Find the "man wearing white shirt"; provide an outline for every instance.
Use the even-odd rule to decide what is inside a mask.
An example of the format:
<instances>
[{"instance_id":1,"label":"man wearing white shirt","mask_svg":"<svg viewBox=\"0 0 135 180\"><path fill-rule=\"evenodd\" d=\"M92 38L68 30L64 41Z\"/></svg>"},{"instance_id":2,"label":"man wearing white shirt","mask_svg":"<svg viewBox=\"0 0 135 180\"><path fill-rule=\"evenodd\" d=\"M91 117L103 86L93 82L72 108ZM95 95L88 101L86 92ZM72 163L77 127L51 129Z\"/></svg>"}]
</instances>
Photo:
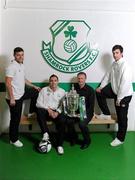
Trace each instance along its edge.
<instances>
[{"instance_id":1,"label":"man wearing white shirt","mask_svg":"<svg viewBox=\"0 0 135 180\"><path fill-rule=\"evenodd\" d=\"M66 118L62 112L62 106L61 108L62 99L63 99L65 95L65 91L62 88L58 87L58 81L59 81L57 76L53 74L53 75L50 76L49 81L49 86L43 88L40 92L38 97L36 107L37 105L37 119L39 123L43 136L42 141L40 142L49 140L49 130L47 124L48 119L51 118L54 122L56 126L56 128L58 132L57 146L57 150L59 154L63 154L64 153L63 144L64 137L65 127Z\"/></svg>"},{"instance_id":2,"label":"man wearing white shirt","mask_svg":"<svg viewBox=\"0 0 135 180\"><path fill-rule=\"evenodd\" d=\"M15 58L6 69L6 90L7 88L6 95L6 100L9 106L11 119L10 122L9 133L10 139L10 143L16 146L17 147L22 147L23 145L23 143L18 139L19 137L19 132L18 132L20 120L21 119L22 107L23 100L27 99L31 99L30 109L29 112L30 114L36 111L36 100L38 95L38 91L41 89L39 87L35 86L29 81L25 78L25 70L23 62L24 60L24 51L22 48L18 47L17 46L14 50L14 58ZM25 85L29 86L29 89L28 86L25 90Z\"/></svg>"},{"instance_id":3,"label":"man wearing white shirt","mask_svg":"<svg viewBox=\"0 0 135 180\"><path fill-rule=\"evenodd\" d=\"M120 45L115 45L112 49L113 56L115 61L113 63L110 69L104 77L102 81L100 86L96 90L97 100L100 108L102 112L103 113L96 117L98 118L110 119L111 117L109 109L107 105L106 98L113 98L115 102L115 107L117 115L118 121L118 130L116 138L111 142L111 146L117 146L124 143L125 138L127 129L127 123L128 119L127 116L128 112L129 104L131 100L133 92L132 81L132 75L131 70L123 57L123 47Z\"/></svg>"}]
</instances>

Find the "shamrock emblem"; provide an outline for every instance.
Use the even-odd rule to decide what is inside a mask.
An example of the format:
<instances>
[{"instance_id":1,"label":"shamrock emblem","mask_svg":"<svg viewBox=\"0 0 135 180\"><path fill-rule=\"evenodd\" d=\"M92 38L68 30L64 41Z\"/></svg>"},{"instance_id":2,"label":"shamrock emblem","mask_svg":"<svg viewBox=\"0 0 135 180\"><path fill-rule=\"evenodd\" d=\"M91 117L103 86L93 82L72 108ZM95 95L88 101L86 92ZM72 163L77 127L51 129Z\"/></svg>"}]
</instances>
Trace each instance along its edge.
<instances>
[{"instance_id":1,"label":"shamrock emblem","mask_svg":"<svg viewBox=\"0 0 135 180\"><path fill-rule=\"evenodd\" d=\"M74 31L74 26L68 26L67 29L69 30L64 31L65 37L68 38L69 36L69 39L64 42L64 47L65 51L69 53L73 53L77 48L77 44L72 38L72 37L75 38L77 34L77 31Z\"/></svg>"}]
</instances>

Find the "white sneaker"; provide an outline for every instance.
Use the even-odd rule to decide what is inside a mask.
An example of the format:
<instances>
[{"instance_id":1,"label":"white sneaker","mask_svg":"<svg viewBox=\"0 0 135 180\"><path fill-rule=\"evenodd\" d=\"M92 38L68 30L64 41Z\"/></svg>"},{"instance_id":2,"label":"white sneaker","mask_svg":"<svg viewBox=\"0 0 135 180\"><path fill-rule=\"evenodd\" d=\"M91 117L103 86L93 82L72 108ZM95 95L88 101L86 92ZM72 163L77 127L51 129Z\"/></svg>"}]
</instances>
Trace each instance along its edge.
<instances>
[{"instance_id":1,"label":"white sneaker","mask_svg":"<svg viewBox=\"0 0 135 180\"><path fill-rule=\"evenodd\" d=\"M47 132L43 134L43 136L42 140L48 141L49 139L49 134Z\"/></svg>"},{"instance_id":2,"label":"white sneaker","mask_svg":"<svg viewBox=\"0 0 135 180\"><path fill-rule=\"evenodd\" d=\"M58 146L57 148L58 154L62 155L63 153L64 155L64 150L62 146Z\"/></svg>"},{"instance_id":3,"label":"white sneaker","mask_svg":"<svg viewBox=\"0 0 135 180\"><path fill-rule=\"evenodd\" d=\"M116 138L109 144L114 147L117 146L118 146L124 143L124 142L121 141L117 138Z\"/></svg>"},{"instance_id":4,"label":"white sneaker","mask_svg":"<svg viewBox=\"0 0 135 180\"><path fill-rule=\"evenodd\" d=\"M10 144L12 144L17 147L22 147L23 145L24 144L20 141L18 140L15 142L10 141Z\"/></svg>"},{"instance_id":5,"label":"white sneaker","mask_svg":"<svg viewBox=\"0 0 135 180\"><path fill-rule=\"evenodd\" d=\"M36 118L36 113L34 112L32 113L30 113L26 116L29 118Z\"/></svg>"},{"instance_id":6,"label":"white sneaker","mask_svg":"<svg viewBox=\"0 0 135 180\"><path fill-rule=\"evenodd\" d=\"M101 115L96 115L94 116L98 119L102 119L109 120L111 119L111 115L99 114Z\"/></svg>"}]
</instances>

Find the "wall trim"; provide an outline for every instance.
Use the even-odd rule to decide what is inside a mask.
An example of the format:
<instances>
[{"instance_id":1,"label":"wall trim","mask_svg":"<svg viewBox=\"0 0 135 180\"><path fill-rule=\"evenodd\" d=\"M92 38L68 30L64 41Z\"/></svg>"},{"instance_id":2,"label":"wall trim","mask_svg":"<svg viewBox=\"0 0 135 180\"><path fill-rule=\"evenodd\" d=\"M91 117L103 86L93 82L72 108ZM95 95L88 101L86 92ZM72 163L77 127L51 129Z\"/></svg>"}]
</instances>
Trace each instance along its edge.
<instances>
[{"instance_id":1,"label":"wall trim","mask_svg":"<svg viewBox=\"0 0 135 180\"><path fill-rule=\"evenodd\" d=\"M59 85L61 88L65 89L65 91L69 91L71 88L71 84L73 83L64 82L60 82ZM32 83L42 88L43 87L47 86L49 84L46 82L34 82ZM98 87L99 83L100 82L88 82L86 83L95 89ZM3 82L1 82L0 85L0 92L5 92L6 91L5 87L5 83ZM133 84L132 82L134 93L135 91L135 81Z\"/></svg>"},{"instance_id":2,"label":"wall trim","mask_svg":"<svg viewBox=\"0 0 135 180\"><path fill-rule=\"evenodd\" d=\"M113 0L115 1L109 0L84 0L86 1L80 0L67 0L69 1L63 0L65 1L59 0L49 0L51 1L45 0L18 0L20 1L12 0L3 0L3 8L6 9L10 9L14 8L15 9L41 9L60 10L78 10L103 11L109 11L126 12L124 11L130 12L134 12L135 10L135 2L132 0Z\"/></svg>"}]
</instances>

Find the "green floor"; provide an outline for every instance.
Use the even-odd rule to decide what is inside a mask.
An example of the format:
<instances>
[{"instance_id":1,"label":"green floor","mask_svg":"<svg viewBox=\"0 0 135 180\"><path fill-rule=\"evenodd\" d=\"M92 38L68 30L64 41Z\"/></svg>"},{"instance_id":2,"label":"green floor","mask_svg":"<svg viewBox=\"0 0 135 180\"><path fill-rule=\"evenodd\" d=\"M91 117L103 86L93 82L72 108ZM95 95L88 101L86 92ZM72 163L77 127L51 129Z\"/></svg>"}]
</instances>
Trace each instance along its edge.
<instances>
[{"instance_id":1,"label":"green floor","mask_svg":"<svg viewBox=\"0 0 135 180\"><path fill-rule=\"evenodd\" d=\"M27 134L21 134L20 138L24 143L24 147L19 149L14 147L8 143L8 135L4 135L0 136L0 180L135 180L135 132L128 132L125 143L119 147L111 147L109 144L112 139L112 134L106 133L92 133L92 144L88 149L84 150L80 150L78 145L71 147L68 142L64 142L65 155L61 156L56 153L55 149L53 149L47 154L40 154L35 151L33 146L34 142L40 138L40 134L33 134L30 136Z\"/></svg>"}]
</instances>

